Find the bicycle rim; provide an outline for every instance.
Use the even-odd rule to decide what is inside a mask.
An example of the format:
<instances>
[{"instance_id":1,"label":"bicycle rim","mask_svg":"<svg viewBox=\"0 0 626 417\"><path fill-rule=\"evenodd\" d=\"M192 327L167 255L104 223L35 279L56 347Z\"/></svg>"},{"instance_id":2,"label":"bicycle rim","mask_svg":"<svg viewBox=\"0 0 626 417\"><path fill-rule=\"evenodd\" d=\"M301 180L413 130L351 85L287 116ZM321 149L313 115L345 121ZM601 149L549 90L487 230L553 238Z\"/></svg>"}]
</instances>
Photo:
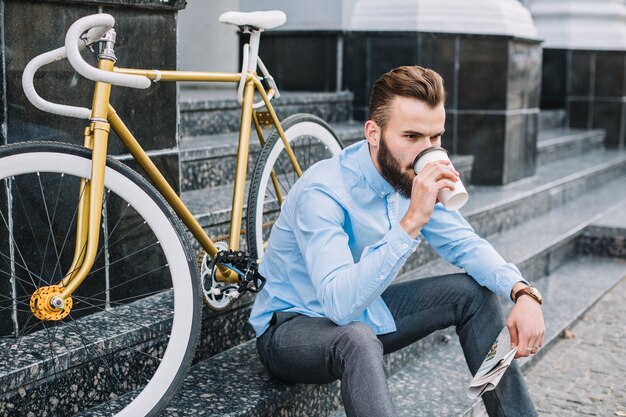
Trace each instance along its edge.
<instances>
[{"instance_id":1,"label":"bicycle rim","mask_svg":"<svg viewBox=\"0 0 626 417\"><path fill-rule=\"evenodd\" d=\"M60 320L35 318L29 306L35 289L58 283L70 267L74 249L77 200L81 197L80 179L90 176L90 161L85 149L57 144L36 143L6 147L0 150L0 321L0 386L5 387L0 399L0 414L26 416L30 415L67 416L96 407L98 415L142 416L156 414L173 394L192 358L199 325L199 295L188 253L177 223L170 220L171 215L165 204L142 178L121 164L108 160L105 178L105 192L100 240L96 262L86 280L72 296L73 306L68 315Z\"/></svg>"},{"instance_id":2,"label":"bicycle rim","mask_svg":"<svg viewBox=\"0 0 626 417\"><path fill-rule=\"evenodd\" d=\"M299 177L285 150L284 143L275 131L269 138L260 155L255 166L251 182L248 205L247 222L248 246L251 254L256 255L257 259L262 259L265 251L271 228L278 216L282 202L295 182ZM338 154L344 146L324 121L316 116L305 114L297 114L287 118L282 124L287 140L293 150L302 172L317 162Z\"/></svg>"}]
</instances>

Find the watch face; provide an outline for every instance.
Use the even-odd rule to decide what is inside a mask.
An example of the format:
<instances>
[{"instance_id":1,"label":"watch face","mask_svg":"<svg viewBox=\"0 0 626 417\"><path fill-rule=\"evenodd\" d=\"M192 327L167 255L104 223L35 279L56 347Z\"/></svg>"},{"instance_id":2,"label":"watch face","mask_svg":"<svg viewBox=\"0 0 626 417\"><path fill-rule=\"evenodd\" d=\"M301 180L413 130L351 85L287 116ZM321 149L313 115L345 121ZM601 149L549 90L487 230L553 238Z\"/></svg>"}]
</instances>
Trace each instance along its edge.
<instances>
[{"instance_id":1,"label":"watch face","mask_svg":"<svg viewBox=\"0 0 626 417\"><path fill-rule=\"evenodd\" d=\"M541 303L542 301L542 296L538 289L534 287L530 287L529 290L529 294L535 298Z\"/></svg>"}]
</instances>

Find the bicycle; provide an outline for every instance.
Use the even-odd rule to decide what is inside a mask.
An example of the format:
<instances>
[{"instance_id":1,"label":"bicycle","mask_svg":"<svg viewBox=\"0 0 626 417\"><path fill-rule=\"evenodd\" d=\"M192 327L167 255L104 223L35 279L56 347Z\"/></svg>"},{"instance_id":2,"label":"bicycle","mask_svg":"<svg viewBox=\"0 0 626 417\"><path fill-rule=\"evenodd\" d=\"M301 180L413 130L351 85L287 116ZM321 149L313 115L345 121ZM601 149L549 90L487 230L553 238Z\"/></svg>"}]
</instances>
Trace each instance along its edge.
<instances>
[{"instance_id":1,"label":"bicycle","mask_svg":"<svg viewBox=\"0 0 626 417\"><path fill-rule=\"evenodd\" d=\"M244 46L242 71L238 73L199 72L116 68L114 18L105 14L86 16L73 23L67 33L64 46L34 58L24 70L23 86L28 99L42 111L89 120L82 147L55 142L29 142L0 147L0 230L0 235L9 237L0 242L0 275L3 282L0 312L11 311L11 335L0 339L1 352L0 381L10 390L19 391L11 406L0 402L0 413L24 416L29 414L68 415L80 411L70 397L93 396L80 407L88 408L104 402L104 413L125 416L156 415L172 397L192 360L201 321L201 299L213 309L223 310L243 292L259 292L266 281L257 272L271 227L293 182L314 162L338 153L344 147L326 123L312 115L294 115L280 122L270 101L280 96L275 82L258 55L261 31L282 25L287 17L279 11L245 13L229 12L220 16L220 22L234 25L251 38ZM112 85L146 89L154 82L170 81L225 82L237 84L242 111L228 244L211 239L150 160L108 100ZM92 109L56 104L39 97L32 83L38 68L66 57L79 74L95 82ZM151 182L106 154L110 128L115 131ZM246 217L243 212L248 157L252 125L262 146L251 176ZM199 276L183 229L184 224L202 247ZM97 69L91 66L81 57L81 50L97 47ZM15 368L31 366L34 360L40 362L27 373L14 374ZM241 229L245 217L247 251L241 247ZM267 140L263 129L272 128ZM50 378L60 382L45 384Z\"/></svg>"}]
</instances>

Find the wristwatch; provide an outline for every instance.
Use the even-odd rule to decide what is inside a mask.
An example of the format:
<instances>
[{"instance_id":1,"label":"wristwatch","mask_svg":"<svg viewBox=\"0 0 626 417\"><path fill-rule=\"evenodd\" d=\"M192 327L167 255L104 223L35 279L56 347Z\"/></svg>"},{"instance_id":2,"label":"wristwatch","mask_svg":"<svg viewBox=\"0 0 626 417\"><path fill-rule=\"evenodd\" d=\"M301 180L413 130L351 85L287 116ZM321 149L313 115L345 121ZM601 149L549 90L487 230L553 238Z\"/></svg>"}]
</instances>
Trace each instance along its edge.
<instances>
[{"instance_id":1,"label":"wristwatch","mask_svg":"<svg viewBox=\"0 0 626 417\"><path fill-rule=\"evenodd\" d=\"M539 304L542 304L543 299L541 294L537 288L531 286L527 286L522 289L516 292L514 295L513 302L517 302L518 298L523 295L527 295L531 297L536 300Z\"/></svg>"}]
</instances>

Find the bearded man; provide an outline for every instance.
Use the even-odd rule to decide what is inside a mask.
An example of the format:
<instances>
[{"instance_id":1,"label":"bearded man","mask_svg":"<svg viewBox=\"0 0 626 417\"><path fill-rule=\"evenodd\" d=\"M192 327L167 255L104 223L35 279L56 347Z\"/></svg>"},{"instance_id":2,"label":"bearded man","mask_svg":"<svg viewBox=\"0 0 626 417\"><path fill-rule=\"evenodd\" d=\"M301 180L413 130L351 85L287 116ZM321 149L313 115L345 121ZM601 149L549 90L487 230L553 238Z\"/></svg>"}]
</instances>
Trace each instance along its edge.
<instances>
[{"instance_id":1,"label":"bearded man","mask_svg":"<svg viewBox=\"0 0 626 417\"><path fill-rule=\"evenodd\" d=\"M365 139L345 149L337 156L314 165L300 178L288 194L271 234L260 272L268 281L255 300L250 319L257 336L257 347L263 365L276 379L299 383L327 383L340 378L342 398L347 416L387 417L396 415L384 373L383 355L400 349L439 329L455 326L470 372L475 373L504 324L496 294L516 301L506 322L512 341L518 348L518 357L536 353L543 343L544 323L540 304L517 268L503 259L488 242L478 236L458 211L448 211L436 199L441 188L453 189L459 175L446 160L431 162L416 175L412 166L415 156L429 147L440 146L445 124L443 79L436 72L417 66L404 66L388 72L374 83L370 99L369 118L364 127ZM483 396L489 416L537 416L518 367L514 362L496 388ZM466 273L426 278L399 283L393 282L402 266L420 243L419 233L447 261L464 269Z\"/></svg>"}]
</instances>

